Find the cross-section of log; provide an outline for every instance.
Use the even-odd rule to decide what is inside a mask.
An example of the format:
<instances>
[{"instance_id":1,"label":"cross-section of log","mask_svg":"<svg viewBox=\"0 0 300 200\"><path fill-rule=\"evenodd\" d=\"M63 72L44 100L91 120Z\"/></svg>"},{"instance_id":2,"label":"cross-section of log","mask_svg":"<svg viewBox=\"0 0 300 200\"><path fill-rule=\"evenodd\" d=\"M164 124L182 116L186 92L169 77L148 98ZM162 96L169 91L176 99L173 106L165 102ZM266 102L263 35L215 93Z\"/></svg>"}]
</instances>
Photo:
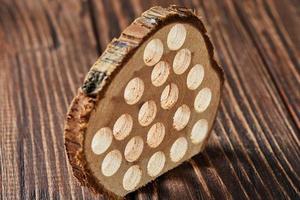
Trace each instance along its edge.
<instances>
[{"instance_id":1,"label":"cross-section of log","mask_svg":"<svg viewBox=\"0 0 300 200\"><path fill-rule=\"evenodd\" d=\"M179 165L201 151L207 142L216 115L223 83L223 71L217 64L213 57L213 48L202 23L194 12L185 8L173 6L168 8L154 7L144 13L125 29L118 39L114 39L92 67L77 95L72 102L68 113L65 128L65 146L74 174L81 183L96 192L106 194L114 198L121 198L143 186L163 174Z\"/></svg>"}]
</instances>

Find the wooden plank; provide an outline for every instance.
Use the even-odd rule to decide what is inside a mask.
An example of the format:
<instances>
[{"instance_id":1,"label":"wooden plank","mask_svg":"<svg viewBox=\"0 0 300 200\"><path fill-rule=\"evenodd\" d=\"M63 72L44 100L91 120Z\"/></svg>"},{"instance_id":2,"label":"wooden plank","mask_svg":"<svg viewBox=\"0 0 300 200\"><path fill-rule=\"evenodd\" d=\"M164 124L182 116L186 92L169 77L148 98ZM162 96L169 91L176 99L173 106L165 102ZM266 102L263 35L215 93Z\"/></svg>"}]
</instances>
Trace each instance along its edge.
<instances>
[{"instance_id":1,"label":"wooden plank","mask_svg":"<svg viewBox=\"0 0 300 200\"><path fill-rule=\"evenodd\" d=\"M236 1L235 7L238 15L245 28L248 32L262 59L270 76L284 103L292 117L292 119L297 127L300 127L300 104L296 102L300 102L300 62L299 58L300 54L300 43L297 44L297 39L290 36L284 26L283 22L280 18L275 4L271 1L260 0L255 3L253 2L241 3L241 1ZM292 12L288 15L297 21L300 21L300 17L296 12ZM289 4L282 4L282 10L289 10ZM295 31L300 32L300 27L295 24L298 22L294 22ZM241 12L241 8L245 8L243 12Z\"/></svg>"},{"instance_id":2,"label":"wooden plank","mask_svg":"<svg viewBox=\"0 0 300 200\"><path fill-rule=\"evenodd\" d=\"M214 43L218 59L225 70L227 79L220 110L216 122L213 135L205 151L179 167L164 175L139 191L129 195L129 199L288 199L299 198L300 178L300 169L297 165L300 161L299 123L299 88L299 25L299 3L293 0L221 1L184 0L172 1L153 1L129 0L125 1L67 0L29 0L25 1L11 0L0 0L0 147L0 199L99 199L87 190L77 185L67 161L63 144L63 122L68 105L91 65L113 37L117 37L122 29L149 7L160 4L164 6L174 3L194 8L202 14Z\"/></svg>"},{"instance_id":3,"label":"wooden plank","mask_svg":"<svg viewBox=\"0 0 300 200\"><path fill-rule=\"evenodd\" d=\"M4 33L4 39L13 50L5 55L7 61L4 65L5 84L1 87L11 88L3 90L6 103L10 105L4 108L16 114L6 114L13 125L6 123L1 129L8 125L11 130L1 139L1 156L4 151L1 168L8 173L2 173L3 188L2 195L8 199L55 199L64 199L89 197L91 193L82 194L82 188L76 185L66 159L63 142L63 122L68 105L80 84L86 72L97 56L94 35L91 27L90 18L88 10L84 10L84 5L74 1L1 1L1 29Z\"/></svg>"},{"instance_id":4,"label":"wooden plank","mask_svg":"<svg viewBox=\"0 0 300 200\"><path fill-rule=\"evenodd\" d=\"M233 125L237 127L240 140L237 144L247 144L246 148L244 152L252 157L254 164L249 163L259 175L255 180L259 180L261 175L264 181L262 185L266 186L273 196L284 195L282 196L290 195L295 197L299 192L297 188L300 176L296 175L296 179L292 180L298 172L297 166L293 159L299 159L299 141L296 135L297 129L293 129L293 122L281 122L290 117L289 113L284 112L285 106L280 100L280 96L277 90L272 87L273 82L270 78L268 73L264 71L265 66L260 58L259 51L253 47L250 36L241 23L234 5L231 1L227 1L223 4L203 1L201 5L205 9L206 19L215 19L209 22L211 26L210 29L221 63L224 61L223 65L227 74L228 86L226 83L226 88L223 100L226 104L221 108L229 110L229 118L233 121ZM276 177L279 172L286 175ZM285 188L287 192L283 190L287 183L291 184ZM293 153L288 150L294 149ZM265 192L261 193L259 194L269 194ZM227 97L231 93L231 98ZM225 122L224 126L229 124ZM275 119L277 123L273 123ZM224 110L221 110L222 115ZM286 156L290 157L287 160Z\"/></svg>"}]
</instances>

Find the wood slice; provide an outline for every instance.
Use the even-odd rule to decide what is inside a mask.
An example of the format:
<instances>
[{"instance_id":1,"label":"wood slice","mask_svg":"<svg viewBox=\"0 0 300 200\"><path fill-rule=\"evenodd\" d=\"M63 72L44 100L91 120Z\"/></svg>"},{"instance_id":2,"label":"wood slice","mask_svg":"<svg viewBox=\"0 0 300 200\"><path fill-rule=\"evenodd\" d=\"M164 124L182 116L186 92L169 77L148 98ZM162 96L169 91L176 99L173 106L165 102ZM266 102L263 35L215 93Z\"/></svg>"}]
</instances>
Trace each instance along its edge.
<instances>
[{"instance_id":1,"label":"wood slice","mask_svg":"<svg viewBox=\"0 0 300 200\"><path fill-rule=\"evenodd\" d=\"M213 48L202 23L193 11L180 7L172 6L168 8L154 7L145 12L129 26L125 29L119 38L113 40L92 67L77 95L72 102L68 113L65 128L65 144L67 153L75 175L80 182L95 192L108 194L111 198L121 198L143 186L163 174L179 165L201 151L207 142L216 114L219 103L224 78L222 69L218 66L213 57Z\"/></svg>"}]
</instances>

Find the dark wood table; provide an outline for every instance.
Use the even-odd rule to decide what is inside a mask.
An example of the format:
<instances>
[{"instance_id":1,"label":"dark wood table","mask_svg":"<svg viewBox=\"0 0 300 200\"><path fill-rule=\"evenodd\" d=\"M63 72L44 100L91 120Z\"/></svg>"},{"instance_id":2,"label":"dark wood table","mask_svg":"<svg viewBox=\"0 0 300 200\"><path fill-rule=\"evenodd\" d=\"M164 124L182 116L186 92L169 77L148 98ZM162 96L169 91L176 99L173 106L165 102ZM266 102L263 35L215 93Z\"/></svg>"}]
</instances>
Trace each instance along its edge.
<instances>
[{"instance_id":1,"label":"dark wood table","mask_svg":"<svg viewBox=\"0 0 300 200\"><path fill-rule=\"evenodd\" d=\"M226 78L222 101L212 136L205 151L179 167L162 176L139 191L129 195L129 199L239 199L299 199L300 193L300 63L300 2L296 0L234 0L214 0L158 1L130 0L126 1L104 0L0 0L0 164L0 199L106 199L101 196L95 196L85 188L79 186L73 176L64 151L63 124L67 108L89 68L113 37L117 37L124 28L136 17L151 6L156 5L166 6L173 3L197 9L202 15L214 44L218 61L224 67Z\"/></svg>"}]
</instances>

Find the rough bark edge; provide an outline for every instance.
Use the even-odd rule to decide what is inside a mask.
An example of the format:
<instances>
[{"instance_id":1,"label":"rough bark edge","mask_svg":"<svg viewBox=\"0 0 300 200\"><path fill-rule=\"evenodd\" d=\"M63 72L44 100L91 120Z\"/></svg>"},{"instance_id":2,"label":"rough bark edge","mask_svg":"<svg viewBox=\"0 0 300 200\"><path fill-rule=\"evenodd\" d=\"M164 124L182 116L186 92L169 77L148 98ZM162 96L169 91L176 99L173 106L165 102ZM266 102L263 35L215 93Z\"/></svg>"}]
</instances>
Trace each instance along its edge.
<instances>
[{"instance_id":1,"label":"rough bark edge","mask_svg":"<svg viewBox=\"0 0 300 200\"><path fill-rule=\"evenodd\" d=\"M99 192L110 199L119 199L122 198L115 195L115 194L107 190L101 185L98 184L89 169L88 169L84 153L84 137L87 127L90 116L96 104L97 98L93 97L89 97L84 94L79 90L77 96L73 100L69 109L66 120L64 132L65 136L65 146L67 155L73 171L74 175L80 183L82 185L86 186L95 194L99 193Z\"/></svg>"},{"instance_id":2,"label":"rough bark edge","mask_svg":"<svg viewBox=\"0 0 300 200\"><path fill-rule=\"evenodd\" d=\"M86 77L83 85L79 90L76 96L71 103L68 112L64 130L65 140L65 146L68 158L73 170L74 175L81 184L88 187L93 192L102 194L112 199L119 199L126 198L117 195L105 189L103 185L99 184L88 167L84 152L84 136L86 131L90 116L98 101L101 97L100 91L104 93L106 89L105 85L118 73L121 68L135 52L138 47L152 35L163 26L174 21L180 21L190 23L200 31L204 39L209 54L211 65L217 70L221 80L221 89L224 81L224 74L223 70L217 63L214 58L214 50L203 24L195 12L190 9L173 5L167 8L158 7L153 7L146 11L122 32L118 39L113 39L106 49L91 68ZM207 141L211 134L211 129L208 136L201 149L203 149Z\"/></svg>"},{"instance_id":3,"label":"rough bark edge","mask_svg":"<svg viewBox=\"0 0 300 200\"><path fill-rule=\"evenodd\" d=\"M170 6L169 8L153 7L145 12L123 31L118 39L114 38L103 53L94 64L87 75L81 89L87 95L96 95L105 86L108 77L110 77L114 71L122 66L132 55L138 47L159 29L163 26L177 20L184 22L190 23L200 30L204 38L211 60L212 65L216 70L220 72L220 77L223 81L223 70L218 65L214 59L213 47L206 33L207 32L202 22L195 12L190 9L174 6Z\"/></svg>"}]
</instances>

